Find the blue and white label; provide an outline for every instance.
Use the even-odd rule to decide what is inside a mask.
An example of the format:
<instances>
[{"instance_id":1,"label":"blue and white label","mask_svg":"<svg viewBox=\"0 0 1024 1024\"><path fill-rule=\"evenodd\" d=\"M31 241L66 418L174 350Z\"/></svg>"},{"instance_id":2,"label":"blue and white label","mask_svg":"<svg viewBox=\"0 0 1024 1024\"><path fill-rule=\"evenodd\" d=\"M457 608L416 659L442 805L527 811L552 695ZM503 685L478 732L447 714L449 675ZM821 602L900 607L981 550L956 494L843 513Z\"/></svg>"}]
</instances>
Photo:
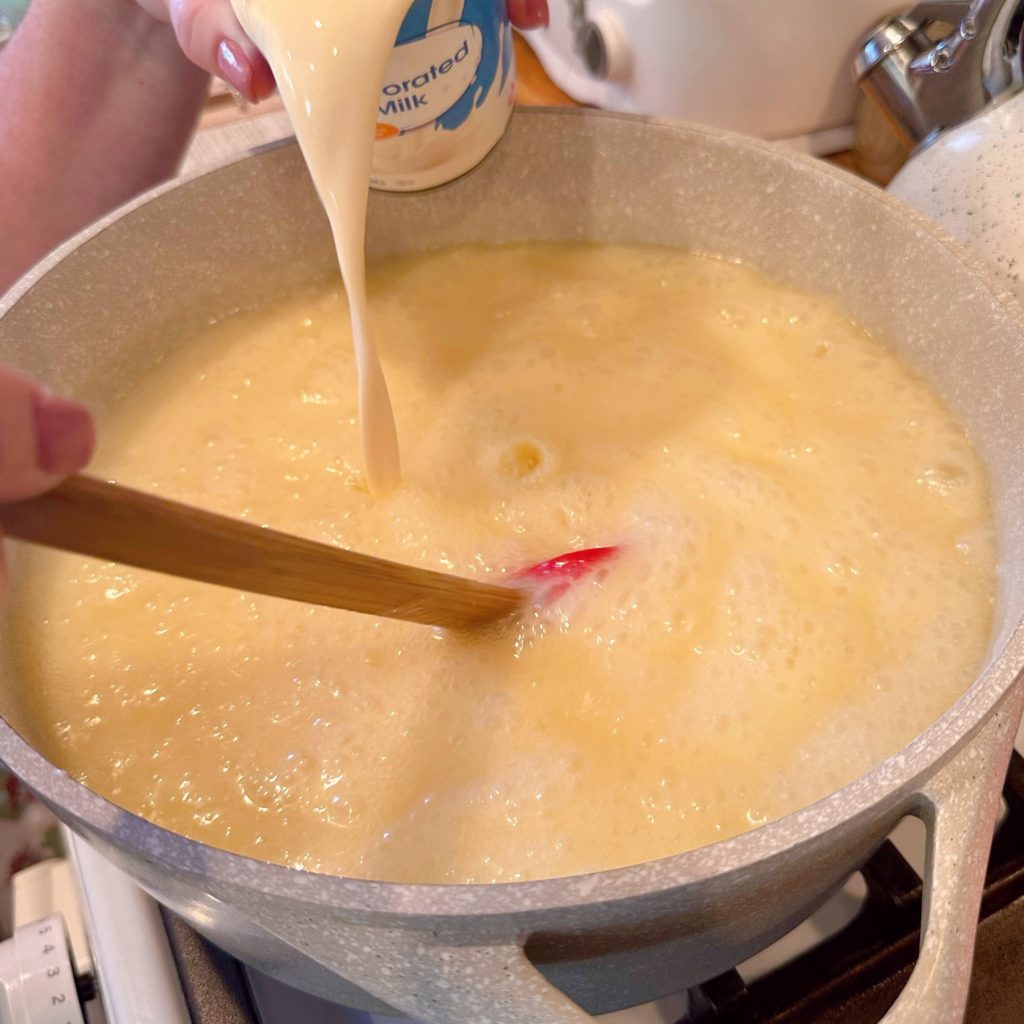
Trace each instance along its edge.
<instances>
[{"instance_id":1,"label":"blue and white label","mask_svg":"<svg viewBox=\"0 0 1024 1024\"><path fill-rule=\"evenodd\" d=\"M513 41L505 0L414 0L403 22L379 97L372 186L401 191L433 187L460 176L477 164L503 136L515 99L515 69Z\"/></svg>"},{"instance_id":2,"label":"blue and white label","mask_svg":"<svg viewBox=\"0 0 1024 1024\"><path fill-rule=\"evenodd\" d=\"M431 31L425 37L396 46L382 89L378 110L378 124L392 126L400 133L419 128L437 120L452 109L463 96L477 77L481 62L484 36L476 26L456 23Z\"/></svg>"}]
</instances>

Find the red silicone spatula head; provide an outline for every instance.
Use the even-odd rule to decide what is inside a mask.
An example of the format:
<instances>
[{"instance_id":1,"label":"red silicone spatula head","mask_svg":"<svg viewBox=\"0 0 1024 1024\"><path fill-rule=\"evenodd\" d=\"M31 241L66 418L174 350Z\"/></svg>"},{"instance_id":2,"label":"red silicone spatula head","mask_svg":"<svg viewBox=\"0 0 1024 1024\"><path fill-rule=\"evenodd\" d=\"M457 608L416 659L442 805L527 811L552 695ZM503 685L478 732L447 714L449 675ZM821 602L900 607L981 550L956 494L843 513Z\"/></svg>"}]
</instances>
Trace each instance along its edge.
<instances>
[{"instance_id":1,"label":"red silicone spatula head","mask_svg":"<svg viewBox=\"0 0 1024 1024\"><path fill-rule=\"evenodd\" d=\"M605 546L570 552L542 562L516 573L513 579L529 588L535 605L544 606L556 601L566 593L574 583L586 576L606 571L608 561L620 551L619 546Z\"/></svg>"}]
</instances>

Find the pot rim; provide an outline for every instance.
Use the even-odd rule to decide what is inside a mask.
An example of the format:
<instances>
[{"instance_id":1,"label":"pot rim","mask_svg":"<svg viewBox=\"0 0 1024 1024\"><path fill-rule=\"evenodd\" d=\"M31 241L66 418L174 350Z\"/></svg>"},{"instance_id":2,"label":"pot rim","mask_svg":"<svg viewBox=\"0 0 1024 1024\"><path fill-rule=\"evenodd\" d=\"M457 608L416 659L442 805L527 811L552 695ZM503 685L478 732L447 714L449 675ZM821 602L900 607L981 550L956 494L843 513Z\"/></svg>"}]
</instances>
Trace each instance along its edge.
<instances>
[{"instance_id":1,"label":"pot rim","mask_svg":"<svg viewBox=\"0 0 1024 1024\"><path fill-rule=\"evenodd\" d=\"M204 880L323 905L364 916L445 918L502 915L618 901L668 891L698 880L721 879L820 838L837 825L863 814L885 799L905 795L904 813L915 786L953 755L975 733L1024 674L1024 621L1018 621L1003 648L995 653L969 689L916 739L858 778L820 800L742 834L706 846L635 865L584 874L531 881L461 884L391 883L312 872L233 853L175 833L123 809L78 782L45 758L0 716L0 753L8 766L47 801L108 841ZM719 146L751 150L764 160L796 166L860 194L906 220L958 258L1017 325L1024 329L1024 318L1016 301L983 264L940 227L898 199L836 167L770 143L710 127L636 115L577 108L520 108L513 119L568 116L637 122L691 138L702 137ZM83 230L37 264L0 299L0 320L31 290L33 286L78 249L133 212L194 181L294 142L286 139L216 167L155 187Z\"/></svg>"}]
</instances>

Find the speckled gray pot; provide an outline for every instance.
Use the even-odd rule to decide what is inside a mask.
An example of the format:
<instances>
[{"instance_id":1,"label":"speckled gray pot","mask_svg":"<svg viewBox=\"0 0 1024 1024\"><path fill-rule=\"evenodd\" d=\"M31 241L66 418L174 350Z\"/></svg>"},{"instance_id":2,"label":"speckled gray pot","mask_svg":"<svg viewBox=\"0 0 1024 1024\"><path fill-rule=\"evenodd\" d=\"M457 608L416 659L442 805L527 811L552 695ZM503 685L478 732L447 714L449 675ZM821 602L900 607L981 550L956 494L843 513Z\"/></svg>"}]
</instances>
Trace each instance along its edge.
<instances>
[{"instance_id":1,"label":"speckled gray pot","mask_svg":"<svg viewBox=\"0 0 1024 1024\"><path fill-rule=\"evenodd\" d=\"M571 879L466 887L379 884L291 871L208 848L150 825L95 796L41 758L11 725L0 723L0 756L76 828L162 900L231 952L294 985L364 1009L400 1011L429 1024L566 1024L680 989L729 967L778 936L825 897L905 813L927 821L932 841L926 936L918 969L888 1020L953 1024L962 1018L980 886L1005 765L1021 705L1024 548L1021 483L1024 479L1024 336L985 278L954 244L888 196L817 163L725 134L615 116L562 111L519 115L504 142L479 170L449 187L417 196L376 195L371 206L371 255L470 240L585 238L663 243L744 258L780 279L833 296L861 323L887 337L965 419L994 476L1003 569L991 661L970 692L918 740L852 785L807 809L733 840L645 865ZM147 197L67 246L21 283L0 307L0 356L100 405L116 401L137 375L156 364L167 341L263 294L321 275L332 259L326 227L297 151L289 145ZM0 674L11 688L19 682L3 663L6 641L0 641Z\"/></svg>"}]
</instances>

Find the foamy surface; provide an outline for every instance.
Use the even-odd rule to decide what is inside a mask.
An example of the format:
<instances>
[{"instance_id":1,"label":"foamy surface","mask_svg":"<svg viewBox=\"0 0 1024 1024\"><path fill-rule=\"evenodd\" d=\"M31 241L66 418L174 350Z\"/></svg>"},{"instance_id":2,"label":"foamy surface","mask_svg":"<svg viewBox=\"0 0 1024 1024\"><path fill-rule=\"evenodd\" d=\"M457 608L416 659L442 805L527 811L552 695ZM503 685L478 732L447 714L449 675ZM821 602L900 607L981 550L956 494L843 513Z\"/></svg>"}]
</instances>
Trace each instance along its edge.
<instances>
[{"instance_id":1,"label":"foamy surface","mask_svg":"<svg viewBox=\"0 0 1024 1024\"><path fill-rule=\"evenodd\" d=\"M488 580L572 548L619 543L624 549L603 580L581 584L559 605L501 634L470 638L194 584L68 556L33 552L31 577L15 594L31 738L58 764L118 803L197 839L282 863L377 879L468 882L559 876L639 862L736 834L827 794L899 749L941 714L971 683L986 653L995 587L995 549L986 475L957 422L925 385L826 301L771 285L745 268L654 247L532 245L448 250L387 264L371 275L371 311L398 418L405 468L404 488L380 500L369 495L362 472L354 380L343 298L326 286L229 319L179 347L103 427L99 471L127 483L334 544Z\"/></svg>"}]
</instances>

